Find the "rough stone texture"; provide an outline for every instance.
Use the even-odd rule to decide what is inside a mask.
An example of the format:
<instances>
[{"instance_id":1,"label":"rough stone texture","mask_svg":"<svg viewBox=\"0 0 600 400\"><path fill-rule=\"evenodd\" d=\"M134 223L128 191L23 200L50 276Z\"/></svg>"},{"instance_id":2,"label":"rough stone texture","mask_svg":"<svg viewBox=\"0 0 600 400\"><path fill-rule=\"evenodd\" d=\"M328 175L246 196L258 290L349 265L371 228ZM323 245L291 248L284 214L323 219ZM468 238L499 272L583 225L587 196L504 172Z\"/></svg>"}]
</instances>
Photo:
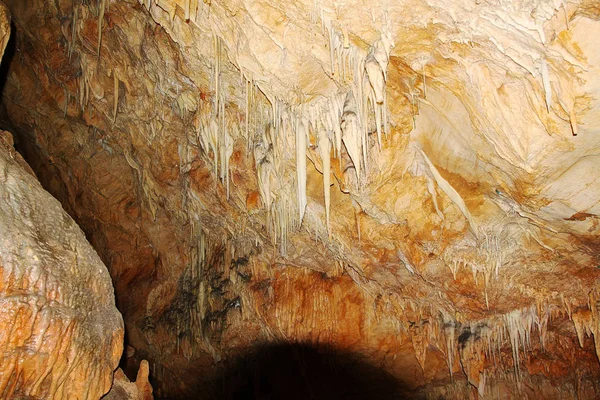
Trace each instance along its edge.
<instances>
[{"instance_id":1,"label":"rough stone texture","mask_svg":"<svg viewBox=\"0 0 600 400\"><path fill-rule=\"evenodd\" d=\"M153 400L152 392L152 388L148 380L149 372L149 365L146 360L142 360L137 375L135 382L131 382L120 368L115 372L112 386L110 392L103 397L103 400Z\"/></svg>"},{"instance_id":2,"label":"rough stone texture","mask_svg":"<svg viewBox=\"0 0 600 400\"><path fill-rule=\"evenodd\" d=\"M599 59L595 41L600 34L599 9L594 1L469 1L329 2L152 0L144 1L8 1L17 31L2 99L4 124L18 132L18 145L42 181L83 228L110 271L135 356L128 359L134 370L141 359L149 359L157 396L181 397L202 394L207 382L252 347L274 342L313 343L355 354L394 377L410 393L431 397L552 398L593 398L598 392L600 327L598 318L600 167Z\"/></svg>"},{"instance_id":3,"label":"rough stone texture","mask_svg":"<svg viewBox=\"0 0 600 400\"><path fill-rule=\"evenodd\" d=\"M112 373L118 363L123 347L123 320L115 305L113 289L108 272L96 253L86 240L84 234L56 200L43 189L31 169L14 148L12 134L0 130L0 328L0 399L47 399L52 398L97 399L109 390L112 380ZM0 49L4 50L10 34L10 20L6 7L0 2Z\"/></svg>"},{"instance_id":4,"label":"rough stone texture","mask_svg":"<svg viewBox=\"0 0 600 400\"><path fill-rule=\"evenodd\" d=\"M0 134L0 250L0 327L0 397L38 399L58 398L97 399L110 389L113 371L119 361L123 346L123 321L115 306L113 290L108 272L78 226L65 212L58 201L52 198L41 186L29 168L12 146L12 136L3 130Z\"/></svg>"}]
</instances>

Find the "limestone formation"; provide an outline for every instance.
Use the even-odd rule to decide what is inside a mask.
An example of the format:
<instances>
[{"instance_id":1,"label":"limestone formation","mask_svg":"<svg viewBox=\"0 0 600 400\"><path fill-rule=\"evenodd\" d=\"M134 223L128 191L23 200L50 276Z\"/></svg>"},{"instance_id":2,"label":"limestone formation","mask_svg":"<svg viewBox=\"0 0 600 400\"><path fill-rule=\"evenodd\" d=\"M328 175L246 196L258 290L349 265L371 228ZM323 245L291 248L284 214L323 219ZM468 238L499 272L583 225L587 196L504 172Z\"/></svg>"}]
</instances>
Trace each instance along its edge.
<instances>
[{"instance_id":1,"label":"limestone formation","mask_svg":"<svg viewBox=\"0 0 600 400\"><path fill-rule=\"evenodd\" d=\"M152 388L148 381L149 371L149 363L145 360L141 361L135 382L131 382L120 368L115 372L114 377L113 384L109 393L104 396L102 400L153 400Z\"/></svg>"},{"instance_id":2,"label":"limestone formation","mask_svg":"<svg viewBox=\"0 0 600 400\"><path fill-rule=\"evenodd\" d=\"M12 134L0 130L0 238L0 399L48 399L52 398L97 399L111 388L113 374L123 350L123 320L115 305L113 289L108 272L78 226L55 199L43 189L32 170L14 148ZM10 37L10 18L7 8L0 2L0 58Z\"/></svg>"},{"instance_id":3,"label":"limestone formation","mask_svg":"<svg viewBox=\"0 0 600 400\"><path fill-rule=\"evenodd\" d=\"M78 226L65 212L58 201L52 198L41 186L33 173L12 146L12 136L8 132L0 131L0 266L0 398L7 399L20 398L37 399L62 398L97 399L111 388L112 374L119 361L123 346L123 321L115 306L113 290L108 272Z\"/></svg>"},{"instance_id":4,"label":"limestone formation","mask_svg":"<svg viewBox=\"0 0 600 400\"><path fill-rule=\"evenodd\" d=\"M275 343L302 343L350 353L396 379L406 396L437 398L595 398L600 392L600 320L598 316L600 267L600 57L596 43L600 33L600 7L592 0L454 0L402 1L107 0L7 0L16 30L2 92L0 121L15 132L19 148L44 185L80 225L110 271L127 332L127 344L136 350L122 368L133 371L146 358L157 398L209 397L211 382L257 346Z\"/></svg>"}]
</instances>

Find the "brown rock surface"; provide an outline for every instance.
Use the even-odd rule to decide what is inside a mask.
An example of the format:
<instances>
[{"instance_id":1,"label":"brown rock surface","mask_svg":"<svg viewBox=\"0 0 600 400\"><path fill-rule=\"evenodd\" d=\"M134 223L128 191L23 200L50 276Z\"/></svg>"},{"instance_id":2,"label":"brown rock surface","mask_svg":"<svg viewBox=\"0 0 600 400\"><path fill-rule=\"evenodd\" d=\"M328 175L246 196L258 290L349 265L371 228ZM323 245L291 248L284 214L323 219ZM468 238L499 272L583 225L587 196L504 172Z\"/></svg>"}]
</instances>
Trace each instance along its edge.
<instances>
[{"instance_id":1,"label":"brown rock surface","mask_svg":"<svg viewBox=\"0 0 600 400\"><path fill-rule=\"evenodd\" d=\"M109 393L104 396L102 400L153 400L152 388L148 380L149 372L149 365L146 360L142 360L137 375L135 382L131 382L120 368L115 372L112 387Z\"/></svg>"},{"instance_id":2,"label":"brown rock surface","mask_svg":"<svg viewBox=\"0 0 600 400\"><path fill-rule=\"evenodd\" d=\"M82 227L110 271L133 355L123 369L135 370L141 359L148 359L156 397L208 397L209 387L246 355L274 343L290 343L349 354L395 378L405 393L434 398L594 398L600 391L598 295L600 255L600 104L600 64L595 39L600 35L599 10L594 1L442 1L217 1L175 0L7 1L17 30L2 95L3 124L17 132L18 147L46 187Z\"/></svg>"},{"instance_id":3,"label":"brown rock surface","mask_svg":"<svg viewBox=\"0 0 600 400\"><path fill-rule=\"evenodd\" d=\"M123 349L123 321L115 306L113 290L107 270L76 224L61 207L60 203L43 189L32 170L14 148L12 134L0 130L0 238L0 398L5 399L97 399L110 389L113 373ZM0 49L4 50L10 34L10 20L6 7L0 2Z\"/></svg>"},{"instance_id":4,"label":"brown rock surface","mask_svg":"<svg viewBox=\"0 0 600 400\"><path fill-rule=\"evenodd\" d=\"M122 319L115 306L113 290L107 270L74 221L65 213L60 204L44 190L20 155L14 151L10 133L2 131L0 135L0 272L0 379L0 399L20 398L37 399L62 398L97 399L110 389L113 371L122 353L123 329Z\"/></svg>"}]
</instances>

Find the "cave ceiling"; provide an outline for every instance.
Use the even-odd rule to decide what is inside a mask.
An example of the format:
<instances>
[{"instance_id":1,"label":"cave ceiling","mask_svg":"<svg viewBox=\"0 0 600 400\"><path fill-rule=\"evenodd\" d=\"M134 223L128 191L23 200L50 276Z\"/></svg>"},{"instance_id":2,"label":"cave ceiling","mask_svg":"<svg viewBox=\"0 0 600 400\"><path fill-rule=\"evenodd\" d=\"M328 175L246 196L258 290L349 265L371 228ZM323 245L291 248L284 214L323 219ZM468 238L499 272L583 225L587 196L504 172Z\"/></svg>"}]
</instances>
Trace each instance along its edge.
<instances>
[{"instance_id":1,"label":"cave ceiling","mask_svg":"<svg viewBox=\"0 0 600 400\"><path fill-rule=\"evenodd\" d=\"M11 11L15 34L2 95L2 121L42 182L81 226L111 273L130 348L151 362L151 374L165 393L189 393L194 383L183 378L232 357L252 343L275 341L314 342L356 351L412 385L411 389L460 396L453 376L461 376L482 396L518 376L534 385L543 377L575 387L576 375L597 383L600 346L598 310L600 267L600 47L600 9L595 1L503 0L354 1L76 0L4 0ZM568 369L578 361L585 373ZM576 389L593 392L595 383Z\"/></svg>"}]
</instances>

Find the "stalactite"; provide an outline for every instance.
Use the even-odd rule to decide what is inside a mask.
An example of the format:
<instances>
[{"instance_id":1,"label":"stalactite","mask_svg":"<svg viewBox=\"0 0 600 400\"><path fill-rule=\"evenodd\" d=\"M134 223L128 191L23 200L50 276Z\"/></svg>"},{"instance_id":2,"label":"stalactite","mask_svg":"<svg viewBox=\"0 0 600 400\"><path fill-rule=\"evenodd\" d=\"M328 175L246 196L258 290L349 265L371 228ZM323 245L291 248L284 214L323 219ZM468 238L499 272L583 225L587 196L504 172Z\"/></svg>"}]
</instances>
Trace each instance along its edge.
<instances>
[{"instance_id":1,"label":"stalactite","mask_svg":"<svg viewBox=\"0 0 600 400\"><path fill-rule=\"evenodd\" d=\"M341 155L342 137L341 120L343 104L343 99L338 96L329 99L329 108L330 112L328 116L330 121L331 127L334 133L334 157L338 157L341 166Z\"/></svg>"},{"instance_id":2,"label":"stalactite","mask_svg":"<svg viewBox=\"0 0 600 400\"><path fill-rule=\"evenodd\" d=\"M184 0L184 19L187 21L191 20L190 19L191 1L192 0Z\"/></svg>"},{"instance_id":3,"label":"stalactite","mask_svg":"<svg viewBox=\"0 0 600 400\"><path fill-rule=\"evenodd\" d=\"M411 322L410 334L415 356L422 370L425 371L425 362L432 335L432 327L428 320L423 320L419 315L419 319L415 322Z\"/></svg>"},{"instance_id":4,"label":"stalactite","mask_svg":"<svg viewBox=\"0 0 600 400\"><path fill-rule=\"evenodd\" d=\"M80 54L80 65L81 73L77 80L78 84L78 104L83 112L85 109L88 104L90 89L90 83L94 78L93 74L94 69L90 67L90 61L85 53Z\"/></svg>"},{"instance_id":5,"label":"stalactite","mask_svg":"<svg viewBox=\"0 0 600 400\"><path fill-rule=\"evenodd\" d=\"M375 114L378 143L381 149L382 137L381 131L382 125L386 125L386 112L382 109L387 106L385 89L387 78L387 70L390 52L393 45L389 32L382 33L380 39L373 44L370 51L365 60L365 69L372 91L371 99L372 99L373 110Z\"/></svg>"},{"instance_id":6,"label":"stalactite","mask_svg":"<svg viewBox=\"0 0 600 400\"><path fill-rule=\"evenodd\" d=\"M218 124L215 119L217 117L212 116L210 120L207 128L209 140L209 145L211 150L213 154L213 173L215 177L219 177L218 171L220 150L219 141L220 137Z\"/></svg>"},{"instance_id":7,"label":"stalactite","mask_svg":"<svg viewBox=\"0 0 600 400\"><path fill-rule=\"evenodd\" d=\"M305 123L300 120L296 128L296 162L297 184L298 207L299 211L299 219L301 224L306 210L307 201L306 186L307 175L306 174L306 151L307 145L306 145L308 133Z\"/></svg>"},{"instance_id":8,"label":"stalactite","mask_svg":"<svg viewBox=\"0 0 600 400\"><path fill-rule=\"evenodd\" d=\"M595 304L590 306L587 310L579 310L572 313L572 321L576 331L580 347L583 348L584 335L585 335L593 339L598 360L600 361L600 322L598 318Z\"/></svg>"},{"instance_id":9,"label":"stalactite","mask_svg":"<svg viewBox=\"0 0 600 400\"><path fill-rule=\"evenodd\" d=\"M68 55L70 60L74 49L77 37L77 32L79 21L79 5L74 3L73 8L71 22L71 38L68 44Z\"/></svg>"},{"instance_id":10,"label":"stalactite","mask_svg":"<svg viewBox=\"0 0 600 400\"><path fill-rule=\"evenodd\" d=\"M380 104L383 103L383 99L385 88L385 81L384 74L379 64L372 54L368 55L365 61L365 69L372 89L375 95L376 103Z\"/></svg>"},{"instance_id":11,"label":"stalactite","mask_svg":"<svg viewBox=\"0 0 600 400\"><path fill-rule=\"evenodd\" d=\"M358 241L359 247L361 244L361 212L362 212L359 205L353 199L352 202L355 215L357 234Z\"/></svg>"},{"instance_id":12,"label":"stalactite","mask_svg":"<svg viewBox=\"0 0 600 400\"><path fill-rule=\"evenodd\" d=\"M215 53L214 66L214 88L215 92L214 99L214 112L215 118L218 114L219 109L220 91L220 83L221 65L220 61L221 57L221 44L220 40L218 36L214 35L213 42L214 40L214 49Z\"/></svg>"},{"instance_id":13,"label":"stalactite","mask_svg":"<svg viewBox=\"0 0 600 400\"><path fill-rule=\"evenodd\" d=\"M573 136L577 136L578 134L578 127L577 116L575 112L575 108L574 105L570 108L569 113L569 120L571 127Z\"/></svg>"},{"instance_id":14,"label":"stalactite","mask_svg":"<svg viewBox=\"0 0 600 400\"><path fill-rule=\"evenodd\" d=\"M113 115L113 125L116 121L117 114L119 95L119 81L116 70L113 70L114 91Z\"/></svg>"},{"instance_id":15,"label":"stalactite","mask_svg":"<svg viewBox=\"0 0 600 400\"><path fill-rule=\"evenodd\" d=\"M534 320L535 310L525 309L527 310L516 310L504 315L504 319L508 333L510 341L515 369L515 375L518 381L521 375L520 370L520 360L519 351L521 347L524 353L527 351L530 344L530 333Z\"/></svg>"},{"instance_id":16,"label":"stalactite","mask_svg":"<svg viewBox=\"0 0 600 400\"><path fill-rule=\"evenodd\" d=\"M361 154L361 139L362 131L357 114L357 109L355 100L353 95L350 91L346 98L344 105L341 125L342 133L342 140L354 165L358 182L360 182L361 172L361 165L362 161Z\"/></svg>"},{"instance_id":17,"label":"stalactite","mask_svg":"<svg viewBox=\"0 0 600 400\"><path fill-rule=\"evenodd\" d=\"M427 167L431 176L448 197L455 203L467 220L472 233L476 237L478 238L479 230L464 201L460 195L440 174L437 169L419 146L415 146L416 151L421 155L423 161Z\"/></svg>"},{"instance_id":18,"label":"stalactite","mask_svg":"<svg viewBox=\"0 0 600 400\"><path fill-rule=\"evenodd\" d=\"M269 212L271 207L272 201L271 190L270 186L271 176L273 172L272 150L269 144L263 140L256 144L254 150L254 157L258 175L259 190L262 200L267 212Z\"/></svg>"},{"instance_id":19,"label":"stalactite","mask_svg":"<svg viewBox=\"0 0 600 400\"><path fill-rule=\"evenodd\" d=\"M327 134L326 130L320 130L318 134L318 145L320 153L321 158L323 163L323 174L324 196L325 200L326 220L327 231L331 236L330 217L330 171L330 141Z\"/></svg>"},{"instance_id":20,"label":"stalactite","mask_svg":"<svg viewBox=\"0 0 600 400\"><path fill-rule=\"evenodd\" d=\"M317 6L313 14L313 18L320 19L322 32L328 36L332 74L338 69L340 82L351 78L350 87L355 102L353 111L354 117L346 113L346 105L344 109L347 125L354 125L355 128L345 129L348 131L357 128L361 133L353 135L359 145L352 144L353 149L348 148L352 139L346 134L346 141L343 140L343 133L344 116L342 116L342 132L335 131L337 124L333 125L336 136L334 142L335 156L339 157L338 153L343 141L349 152L354 151L358 148L360 155L350 154L359 178L362 169L367 170L367 153L368 123L369 111L368 102L372 101L373 105L372 109L377 123L378 141L381 146L381 129L383 125L383 132L388 133L387 104L385 97L385 82L387 78L387 69L391 49L393 45L392 37L387 26L383 28L380 38L372 45L368 54L364 55L361 50L351 44L348 39L348 34L342 25L342 34L335 30L325 10ZM330 111L335 114L336 110L335 106Z\"/></svg>"},{"instance_id":21,"label":"stalactite","mask_svg":"<svg viewBox=\"0 0 600 400\"><path fill-rule=\"evenodd\" d=\"M226 187L226 194L228 200L230 196L230 190L229 165L230 159L233 153L233 148L234 140L227 130L225 131L222 143L222 171L221 169L222 180Z\"/></svg>"},{"instance_id":22,"label":"stalactite","mask_svg":"<svg viewBox=\"0 0 600 400\"><path fill-rule=\"evenodd\" d=\"M455 326L455 321L447 321L449 322L444 321L444 332L446 340L445 345L446 343L446 353L448 366L451 378L453 375L453 371L455 355L455 335L456 331Z\"/></svg>"},{"instance_id":23,"label":"stalactite","mask_svg":"<svg viewBox=\"0 0 600 400\"><path fill-rule=\"evenodd\" d=\"M548 113L552 106L552 91L549 77L548 66L547 61L543 55L541 62L541 73L542 81L545 93L545 100Z\"/></svg>"},{"instance_id":24,"label":"stalactite","mask_svg":"<svg viewBox=\"0 0 600 400\"><path fill-rule=\"evenodd\" d=\"M338 158L341 165L342 143L346 147L355 169L358 184L364 181L367 171L369 123L374 117L380 146L382 141L382 133L389 133L385 89L390 49L394 46L386 29L372 46L368 54L350 43L349 34L342 28L341 34L332 24L325 11L321 9L314 13L320 19L322 31L328 38L332 73L337 73L337 80L346 85L347 94L334 94L328 98L319 99L296 109L278 99L262 84L253 82L242 68L238 68L245 85L245 127L240 128L245 132L248 149L254 153L259 191L266 214L267 223L276 243L285 248L285 242L291 231L301 225L307 209L306 186L306 152L309 126L317 132L319 152L327 150L327 156L320 154L324 165L324 189L327 229L330 233L330 149L334 148L333 158ZM223 182L229 197L229 159L235 138L237 126L225 126L225 102L222 79L223 59L222 55L224 42L215 33L213 75L214 82L213 111L207 115L201 111L195 122L199 142L207 155L212 153L213 172ZM181 4L186 20L193 18L195 0L185 0ZM267 124L272 124L272 128L266 129L267 136L261 138L255 131L262 131ZM264 98L269 102L270 110L262 105ZM296 172L292 169L294 153ZM302 129L306 132L303 139L301 133Z\"/></svg>"},{"instance_id":25,"label":"stalactite","mask_svg":"<svg viewBox=\"0 0 600 400\"><path fill-rule=\"evenodd\" d=\"M98 24L98 36L97 53L98 59L100 58L100 54L102 38L102 27L103 23L106 4L107 0L99 0L100 7L99 11Z\"/></svg>"}]
</instances>

